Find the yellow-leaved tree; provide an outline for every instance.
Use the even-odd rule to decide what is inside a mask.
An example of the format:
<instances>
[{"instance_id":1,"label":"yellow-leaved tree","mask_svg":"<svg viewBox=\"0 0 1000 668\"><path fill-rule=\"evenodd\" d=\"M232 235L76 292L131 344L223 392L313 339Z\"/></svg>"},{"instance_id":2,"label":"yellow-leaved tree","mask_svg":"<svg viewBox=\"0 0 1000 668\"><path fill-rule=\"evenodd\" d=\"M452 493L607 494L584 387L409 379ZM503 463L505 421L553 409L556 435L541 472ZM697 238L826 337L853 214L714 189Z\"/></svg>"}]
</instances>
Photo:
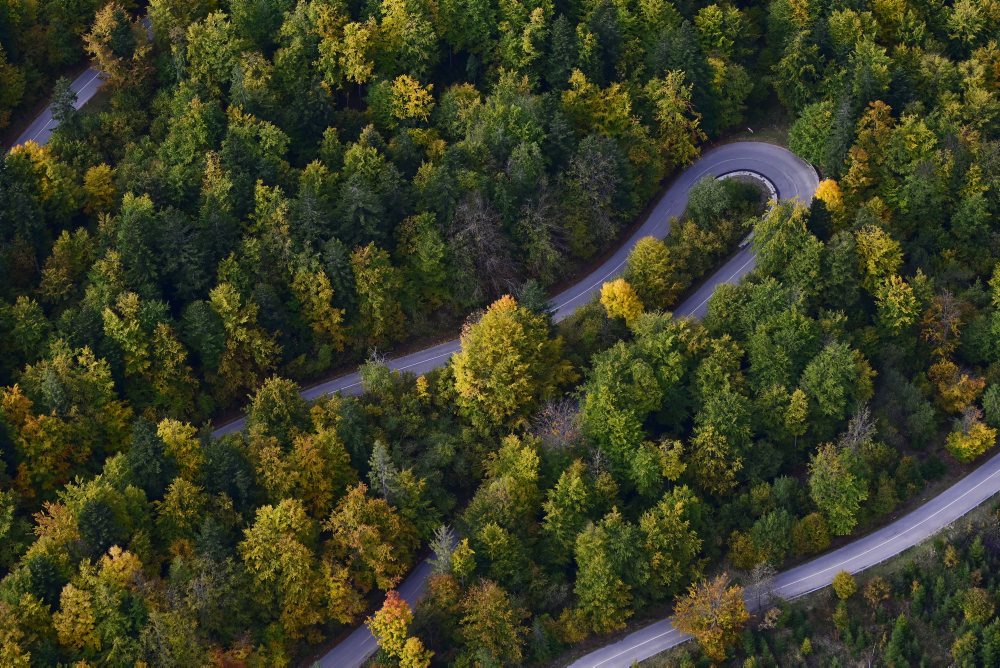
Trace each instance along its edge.
<instances>
[{"instance_id":1,"label":"yellow-leaved tree","mask_svg":"<svg viewBox=\"0 0 1000 668\"><path fill-rule=\"evenodd\" d=\"M694 637L708 657L715 661L724 661L728 648L737 641L749 617L743 598L742 587L729 585L729 578L727 574L722 574L711 580L705 580L691 586L687 596L679 600L674 608L673 624L677 629Z\"/></svg>"},{"instance_id":2,"label":"yellow-leaved tree","mask_svg":"<svg viewBox=\"0 0 1000 668\"><path fill-rule=\"evenodd\" d=\"M388 592L382 608L373 616L367 620L367 625L381 648L391 656L398 659L402 668L428 668L433 653L425 648L420 639L409 635L409 627L414 616L407 602L401 598L394 589Z\"/></svg>"},{"instance_id":3,"label":"yellow-leaved tree","mask_svg":"<svg viewBox=\"0 0 1000 668\"><path fill-rule=\"evenodd\" d=\"M971 406L965 410L961 419L957 420L954 428L948 435L946 441L946 447L955 458L962 462L969 462L975 459L993 447L996 442L997 430L985 424L980 420L981 412L977 407Z\"/></svg>"},{"instance_id":4,"label":"yellow-leaved tree","mask_svg":"<svg viewBox=\"0 0 1000 668\"><path fill-rule=\"evenodd\" d=\"M823 179L817 186L814 197L824 203L834 222L839 225L845 222L846 210L842 191L837 181L832 179Z\"/></svg>"},{"instance_id":5,"label":"yellow-leaved tree","mask_svg":"<svg viewBox=\"0 0 1000 668\"><path fill-rule=\"evenodd\" d=\"M562 358L562 339L550 336L549 325L545 317L521 306L511 296L504 296L491 305L479 321L465 328L461 338L462 349L453 357L453 368L459 405L473 424L486 431L527 421L542 401L553 396L559 386L572 380L575 375L569 362Z\"/></svg>"},{"instance_id":6,"label":"yellow-leaved tree","mask_svg":"<svg viewBox=\"0 0 1000 668\"><path fill-rule=\"evenodd\" d=\"M419 81L408 75L402 75L395 78L392 83L392 112L394 117L400 121L415 120L427 121L434 106L434 99L432 93L433 85L422 86Z\"/></svg>"},{"instance_id":7,"label":"yellow-leaved tree","mask_svg":"<svg viewBox=\"0 0 1000 668\"><path fill-rule=\"evenodd\" d=\"M601 291L600 302L605 309L609 318L623 318L627 325L631 325L644 311L644 305L631 285L622 277L603 284Z\"/></svg>"}]
</instances>

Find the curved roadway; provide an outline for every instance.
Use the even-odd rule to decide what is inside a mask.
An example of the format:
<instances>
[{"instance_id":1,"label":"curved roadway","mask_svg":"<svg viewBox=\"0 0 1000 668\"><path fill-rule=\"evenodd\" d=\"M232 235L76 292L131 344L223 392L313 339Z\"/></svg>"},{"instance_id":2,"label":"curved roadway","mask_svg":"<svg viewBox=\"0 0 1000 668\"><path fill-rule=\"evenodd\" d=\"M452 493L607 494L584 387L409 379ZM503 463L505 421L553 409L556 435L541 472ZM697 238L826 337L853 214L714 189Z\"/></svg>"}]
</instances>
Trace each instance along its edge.
<instances>
[{"instance_id":1,"label":"curved roadway","mask_svg":"<svg viewBox=\"0 0 1000 668\"><path fill-rule=\"evenodd\" d=\"M666 237L671 217L679 216L685 209L689 187L706 175L717 177L735 171L750 171L765 176L776 188L780 198L810 202L819 180L813 168L786 150L767 143L743 142L724 145L710 150L675 179L642 226L597 269L570 289L555 296L550 302L556 322L567 317L598 294L602 283L620 273L633 246L642 236ZM841 548L775 576L774 594L793 599L829 585L835 573L844 570L855 573L891 558L940 531L1000 491L1000 453L930 501L892 523ZM661 620L573 661L572 668L624 668L688 640L666 620ZM756 266L751 248L742 248L675 309L675 316L702 317L706 311L709 298L719 284L738 281ZM366 626L362 625L317 662L325 668L352 668L360 665L378 649ZM390 369L421 374L445 364L460 345L457 339L389 361ZM360 378L356 372L302 391L308 400L336 392L360 394ZM400 594L412 605L421 597L431 570L426 561L419 564L399 587ZM92 67L71 82L78 109L92 99L104 82ZM50 105L17 140L17 145L32 141L44 145L55 126ZM214 430L216 437L242 429L246 421L242 418Z\"/></svg>"},{"instance_id":2,"label":"curved roadway","mask_svg":"<svg viewBox=\"0 0 1000 668\"><path fill-rule=\"evenodd\" d=\"M806 204L811 200L818 182L816 172L811 166L781 147L759 142L742 142L724 145L710 150L676 178L642 225L600 266L574 286L555 296L550 302L556 322L564 319L598 295L602 284L622 271L629 253L639 239L648 236L665 237L669 230L671 218L680 216L686 208L688 190L704 176L718 177L734 171L750 171L762 175L773 184L782 199L796 199ZM752 250L748 247L741 249L700 285L673 313L678 317L705 315L709 298L719 284L738 281L756 266ZM324 668L356 668L377 651L376 642L365 625L361 625L317 662ZM460 348L460 341L456 339L389 361L391 369L421 374L443 365ZM306 389L302 394L310 399L335 392L355 394L360 392L360 377L355 373ZM413 606L422 594L431 570L427 561L421 563L399 587L399 594ZM215 430L219 435L243 429L244 422L243 418ZM649 633L667 642L672 637L668 628L655 628ZM641 647L658 645L640 640ZM620 665L629 666L632 659L625 659Z\"/></svg>"},{"instance_id":3,"label":"curved roadway","mask_svg":"<svg viewBox=\"0 0 1000 668\"><path fill-rule=\"evenodd\" d=\"M705 175L717 177L735 171L746 170L761 174L771 181L782 199L794 198L806 203L810 201L818 182L815 170L795 155L778 146L757 142L740 142L720 146L710 150L676 178L659 200L643 224L609 257L596 269L577 283L551 299L550 304L555 321L562 321L599 294L601 285L607 280L621 273L630 252L639 239L648 236L665 237L669 231L671 218L680 216L686 208L688 190ZM716 286L722 283L738 281L755 266L751 248L742 248L675 309L675 315L701 317L707 311L707 303ZM460 340L454 339L389 361L387 365L394 370L422 374L445 364L459 348ZM335 392L358 395L361 390L359 373L352 373L303 390L303 396L311 400ZM216 429L218 436L244 428L245 419L241 418Z\"/></svg>"}]
</instances>

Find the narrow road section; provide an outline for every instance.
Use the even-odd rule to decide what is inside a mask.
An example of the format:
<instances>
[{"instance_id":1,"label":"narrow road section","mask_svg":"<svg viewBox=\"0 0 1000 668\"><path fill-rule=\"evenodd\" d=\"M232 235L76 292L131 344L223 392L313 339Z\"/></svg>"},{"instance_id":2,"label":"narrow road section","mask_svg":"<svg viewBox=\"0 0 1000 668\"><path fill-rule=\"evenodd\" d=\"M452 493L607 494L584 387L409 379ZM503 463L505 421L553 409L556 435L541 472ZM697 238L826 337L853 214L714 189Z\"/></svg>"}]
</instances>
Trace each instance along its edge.
<instances>
[{"instance_id":1,"label":"narrow road section","mask_svg":"<svg viewBox=\"0 0 1000 668\"><path fill-rule=\"evenodd\" d=\"M53 117L53 110L50 102L18 138L14 144L16 146L32 141L39 145L45 145L58 124ZM105 82L100 71L91 66L71 82L70 88L77 95L73 106L78 110L91 101L103 86ZM153 39L151 18L144 16L141 20L141 24L145 28L148 38Z\"/></svg>"},{"instance_id":2,"label":"narrow road section","mask_svg":"<svg viewBox=\"0 0 1000 668\"><path fill-rule=\"evenodd\" d=\"M52 105L50 103L17 139L15 146L32 141L40 145L46 144L55 128L58 124L53 117ZM79 109L89 102L97 93L104 84L100 71L90 67L71 82L71 89L76 95L75 108Z\"/></svg>"},{"instance_id":3,"label":"narrow road section","mask_svg":"<svg viewBox=\"0 0 1000 668\"><path fill-rule=\"evenodd\" d=\"M841 571L857 573L893 557L927 539L988 500L1000 491L1000 453L961 480L928 502L887 526L811 561L776 575L773 585L773 594L788 599L796 598L830 585L835 575ZM690 638L673 627L668 619L645 627L582 657L570 664L571 668L626 668L682 643Z\"/></svg>"}]
</instances>

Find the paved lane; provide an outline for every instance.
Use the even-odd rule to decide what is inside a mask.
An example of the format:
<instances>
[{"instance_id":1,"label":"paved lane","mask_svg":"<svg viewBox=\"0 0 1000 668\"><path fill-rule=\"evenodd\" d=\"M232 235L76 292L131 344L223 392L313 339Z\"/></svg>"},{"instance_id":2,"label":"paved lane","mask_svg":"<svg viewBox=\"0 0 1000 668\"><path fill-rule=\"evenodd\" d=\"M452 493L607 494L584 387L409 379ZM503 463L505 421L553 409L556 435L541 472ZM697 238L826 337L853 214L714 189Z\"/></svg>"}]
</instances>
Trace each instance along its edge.
<instances>
[{"instance_id":1,"label":"paved lane","mask_svg":"<svg viewBox=\"0 0 1000 668\"><path fill-rule=\"evenodd\" d=\"M57 124L52 115L52 107L50 103L21 135L17 140L15 145L20 145L32 141L40 145L46 144ZM79 109L90 101L98 92L104 83L100 76L100 72L93 68L88 68L71 83L71 88L76 94L77 98L74 107Z\"/></svg>"},{"instance_id":2,"label":"paved lane","mask_svg":"<svg viewBox=\"0 0 1000 668\"><path fill-rule=\"evenodd\" d=\"M778 574L774 582L775 594L788 599L796 598L830 585L834 576L841 571L857 573L895 556L932 536L1000 492L1000 454L994 456L964 478L928 502L883 528L813 560ZM668 620L662 620L641 629L582 657L571 664L571 668L627 668L633 664L685 642L689 637L674 629Z\"/></svg>"}]
</instances>

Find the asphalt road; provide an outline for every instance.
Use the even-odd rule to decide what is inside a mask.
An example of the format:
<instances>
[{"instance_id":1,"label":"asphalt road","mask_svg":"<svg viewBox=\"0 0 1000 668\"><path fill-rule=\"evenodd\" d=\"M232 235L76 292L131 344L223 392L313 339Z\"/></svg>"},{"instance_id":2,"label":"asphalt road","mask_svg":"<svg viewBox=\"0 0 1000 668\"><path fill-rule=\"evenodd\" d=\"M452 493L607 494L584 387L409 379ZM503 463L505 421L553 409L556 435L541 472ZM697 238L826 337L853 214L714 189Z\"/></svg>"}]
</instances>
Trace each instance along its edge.
<instances>
[{"instance_id":1,"label":"asphalt road","mask_svg":"<svg viewBox=\"0 0 1000 668\"><path fill-rule=\"evenodd\" d=\"M670 187L660 198L645 222L610 256L596 269L573 286L555 296L550 303L556 321L563 320L600 293L602 283L621 273L630 252L638 240L646 236L665 237L669 230L670 219L681 215L686 207L688 189L704 176L719 176L733 171L748 170L764 175L776 188L781 198L796 198L804 202L810 201L819 179L812 167L785 149L774 145L758 142L741 142L724 145L710 150L674 180ZM755 267L752 251L745 247L714 272L697 290L675 309L675 315L702 317L706 311L708 300L717 285L738 280ZM391 369L421 374L444 365L460 346L460 341L455 339L388 361ZM337 392L349 395L359 394L361 390L359 373L352 373L303 390L303 395L310 399ZM246 422L244 417L217 428L215 434L221 435L241 430Z\"/></svg>"},{"instance_id":2,"label":"asphalt road","mask_svg":"<svg viewBox=\"0 0 1000 668\"><path fill-rule=\"evenodd\" d=\"M782 199L796 198L805 203L811 200L819 179L813 168L783 148L760 142L743 142L725 145L712 149L676 178L659 200L645 222L600 266L574 286L555 296L550 303L556 321L564 319L598 295L602 284L622 272L629 253L639 239L648 236L664 237L668 233L671 218L681 215L686 207L688 189L705 176L718 177L730 172L744 170L760 174L770 181ZM719 284L738 281L755 266L751 248L743 248L701 284L674 312L677 317L689 316L700 317L705 314L709 298ZM357 668L378 649L366 626L362 625L317 662L323 668ZM456 339L390 361L389 366L394 369L420 374L445 364L461 343ZM305 390L302 394L311 399L338 391L348 395L360 393L360 377L354 373ZM431 567L423 561L406 579L400 587L400 593L411 605L421 593ZM652 630L649 635L668 642L677 633L666 627ZM241 419L215 430L217 435L233 432L243 428L245 420ZM615 663L606 665L631 665L628 659L621 664ZM644 643L641 637L636 644Z\"/></svg>"},{"instance_id":3,"label":"asphalt road","mask_svg":"<svg viewBox=\"0 0 1000 668\"><path fill-rule=\"evenodd\" d=\"M57 124L52 115L52 107L50 103L18 138L15 145L20 145L32 141L43 146L48 140ZM74 107L79 109L92 99L104 84L99 71L91 67L78 76L71 84L71 89L78 95Z\"/></svg>"}]
</instances>

